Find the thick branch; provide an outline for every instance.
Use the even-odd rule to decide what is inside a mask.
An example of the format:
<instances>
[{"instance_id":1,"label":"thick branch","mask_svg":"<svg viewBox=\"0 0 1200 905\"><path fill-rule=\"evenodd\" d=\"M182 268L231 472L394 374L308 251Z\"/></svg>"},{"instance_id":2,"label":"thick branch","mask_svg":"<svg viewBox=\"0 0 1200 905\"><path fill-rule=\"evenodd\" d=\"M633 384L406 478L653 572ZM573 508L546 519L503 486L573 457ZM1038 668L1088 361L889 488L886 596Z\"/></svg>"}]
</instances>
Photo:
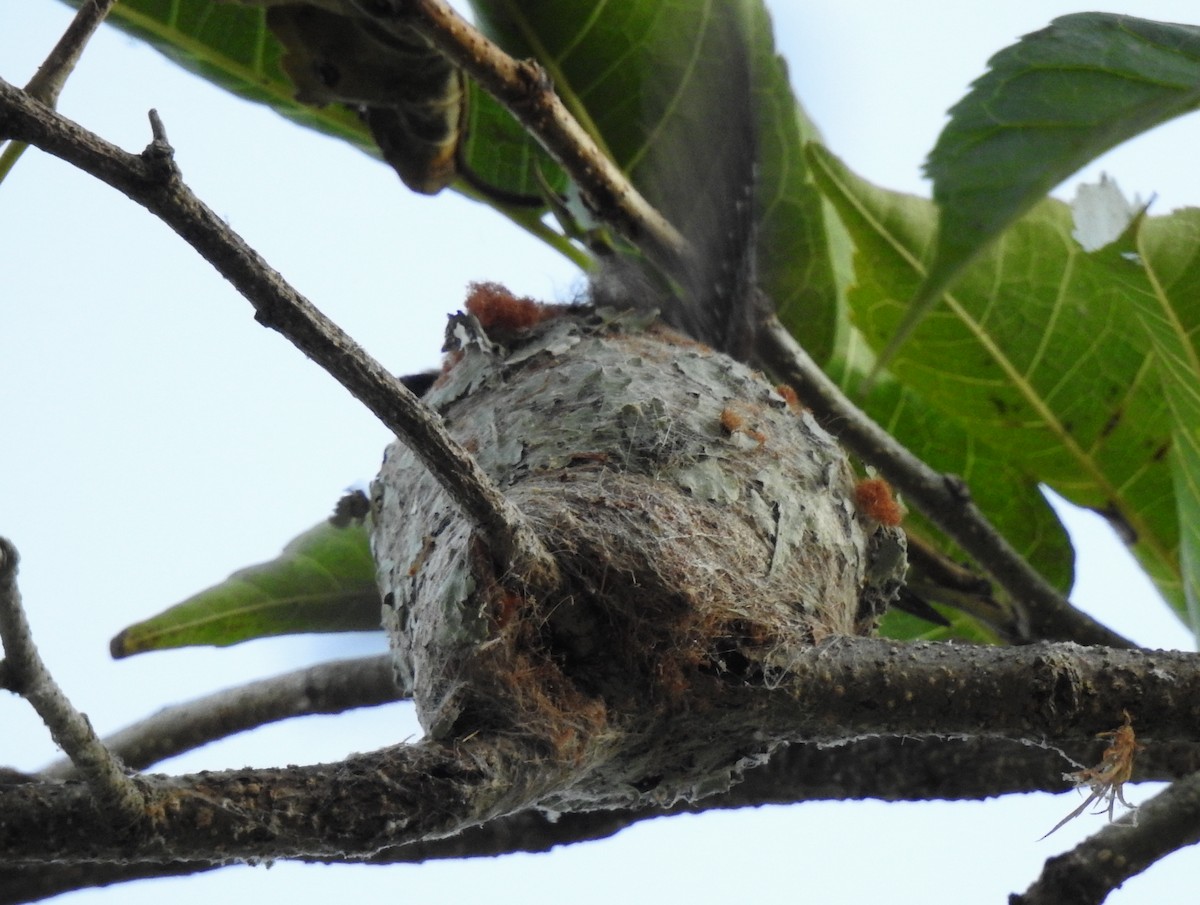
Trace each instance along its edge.
<instances>
[{"instance_id":1,"label":"thick branch","mask_svg":"<svg viewBox=\"0 0 1200 905\"><path fill-rule=\"evenodd\" d=\"M306 715L339 713L354 708L374 706L402 699L394 678L392 656L386 655L325 663L225 691L165 709L104 739L105 745L131 769L142 770L162 760L228 736L280 720ZM53 764L40 774L42 778L59 780L78 778L77 769L69 761Z\"/></svg>"},{"instance_id":2,"label":"thick branch","mask_svg":"<svg viewBox=\"0 0 1200 905\"><path fill-rule=\"evenodd\" d=\"M540 761L537 747L517 740L476 738L446 747L422 744L395 747L328 765L143 778L149 824L117 837L104 817L96 812L88 788L75 783L22 783L0 786L0 848L9 863L103 861L153 862L295 857L341 860L362 859L385 847L441 837L525 808L568 780L571 769Z\"/></svg>"},{"instance_id":3,"label":"thick branch","mask_svg":"<svg viewBox=\"0 0 1200 905\"><path fill-rule=\"evenodd\" d=\"M87 783L104 813L100 819L111 827L115 815L117 823L133 823L142 817L143 797L138 788L126 774L122 765L98 738L86 716L75 708L52 677L38 653L21 604L16 578L19 557L15 548L6 538L0 538L0 639L3 643L6 687L28 700L46 725L55 741L66 753Z\"/></svg>"},{"instance_id":4,"label":"thick branch","mask_svg":"<svg viewBox=\"0 0 1200 905\"><path fill-rule=\"evenodd\" d=\"M145 861L278 857L355 860L394 846L425 841L525 809L575 783L605 759L598 750L589 764L563 764L540 758L541 747L515 739L476 737L446 748L429 745L394 748L331 765L204 774L191 777L144 779L150 814L159 815L148 838L115 841L99 830L85 790L71 784L21 783L0 787L0 850L16 861L131 859ZM827 742L871 735L1006 738L1035 745L1074 748L1117 723L1123 707L1131 712L1140 740L1151 746L1200 741L1200 677L1196 655L1085 648L1073 644L1039 645L1010 649L937 644L904 644L868 639L844 639L803 652L774 689L737 685L741 703L712 715L712 733L747 738Z\"/></svg>"},{"instance_id":5,"label":"thick branch","mask_svg":"<svg viewBox=\"0 0 1200 905\"><path fill-rule=\"evenodd\" d=\"M1071 851L1048 859L1042 876L1023 894L1010 897L1010 905L1098 905L1115 889L1162 858L1181 848L1200 842L1200 773L1174 784L1137 809L1135 826L1128 817L1108 825Z\"/></svg>"},{"instance_id":6,"label":"thick branch","mask_svg":"<svg viewBox=\"0 0 1200 905\"><path fill-rule=\"evenodd\" d=\"M489 857L513 852L544 852L558 846L606 838L637 822L677 813L808 801L876 798L890 801L944 799L951 800L987 799L1003 793L1064 790L1063 769L1069 762L1058 751L994 739L960 740L873 738L834 747L796 744L775 755L768 764L748 772L745 780L726 793L665 811L652 808L635 811L604 811L550 816L535 810L501 818L442 839L383 849L365 860L375 864L410 863L453 858ZM142 862L131 864L26 865L0 868L0 905L34 900L67 891L150 877L189 875L221 866L206 862ZM1139 779L1174 779L1200 767L1200 746L1155 745L1139 757ZM1089 739L1065 751L1078 762L1094 762L1102 744Z\"/></svg>"},{"instance_id":7,"label":"thick branch","mask_svg":"<svg viewBox=\"0 0 1200 905\"><path fill-rule=\"evenodd\" d=\"M765 365L793 387L820 423L861 459L878 467L893 485L916 507L984 568L1018 603L1026 608L1029 622L1023 640L1060 640L1115 647L1133 647L1133 643L1077 610L1016 552L970 499L969 491L960 478L935 472L850 401L775 318L760 332L759 351Z\"/></svg>"},{"instance_id":8,"label":"thick branch","mask_svg":"<svg viewBox=\"0 0 1200 905\"><path fill-rule=\"evenodd\" d=\"M557 566L519 511L503 496L466 450L449 436L437 415L424 405L395 377L282 278L183 183L157 118L152 115L156 138L141 156L129 154L52 111L0 79L0 134L29 142L114 187L159 217L217 269L255 308L257 321L278 331L333 376L411 447L451 496L481 528L501 565L511 565L517 576L536 586L556 583Z\"/></svg>"},{"instance_id":9,"label":"thick branch","mask_svg":"<svg viewBox=\"0 0 1200 905\"><path fill-rule=\"evenodd\" d=\"M1140 740L1200 742L1200 656L1186 652L1150 652L1061 644L1039 643L1013 648L936 643L900 643L876 638L837 639L798 654L787 674L773 680L753 718L766 737L800 741L834 741L866 735L999 737L1055 745L1108 730L1121 721L1122 709L1130 711Z\"/></svg>"}]
</instances>

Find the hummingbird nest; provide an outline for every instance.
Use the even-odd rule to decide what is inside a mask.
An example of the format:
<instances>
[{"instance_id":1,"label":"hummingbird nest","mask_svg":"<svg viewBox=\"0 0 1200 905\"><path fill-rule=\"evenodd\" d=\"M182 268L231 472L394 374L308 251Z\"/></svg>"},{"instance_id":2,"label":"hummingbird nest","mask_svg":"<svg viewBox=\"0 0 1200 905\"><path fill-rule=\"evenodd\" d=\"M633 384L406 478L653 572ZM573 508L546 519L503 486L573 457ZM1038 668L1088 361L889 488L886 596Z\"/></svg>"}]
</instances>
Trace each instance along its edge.
<instances>
[{"instance_id":1,"label":"hummingbird nest","mask_svg":"<svg viewBox=\"0 0 1200 905\"><path fill-rule=\"evenodd\" d=\"M412 695L427 736L447 741L478 733L518 733L535 738L544 757L576 763L590 779L554 801L559 809L672 802L724 789L741 769L767 755L770 744L747 737L745 721L784 677L797 651L830 636L869 633L904 577L903 535L855 505L855 475L841 447L803 410L747 367L629 311L545 309L545 319L492 324L490 337L471 316L452 320L460 346L426 400L538 532L565 577L558 591L537 598L495 567L487 542L403 443L392 444L373 488L373 544L398 680Z\"/></svg>"}]
</instances>

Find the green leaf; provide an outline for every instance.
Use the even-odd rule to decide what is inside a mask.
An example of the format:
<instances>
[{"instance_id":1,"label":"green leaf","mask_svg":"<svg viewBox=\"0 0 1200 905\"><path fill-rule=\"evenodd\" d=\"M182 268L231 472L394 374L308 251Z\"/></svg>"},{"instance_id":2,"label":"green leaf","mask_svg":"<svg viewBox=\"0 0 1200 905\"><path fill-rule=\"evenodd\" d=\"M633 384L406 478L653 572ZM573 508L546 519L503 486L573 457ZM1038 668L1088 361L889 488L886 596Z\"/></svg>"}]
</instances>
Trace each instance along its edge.
<instances>
[{"instance_id":1,"label":"green leaf","mask_svg":"<svg viewBox=\"0 0 1200 905\"><path fill-rule=\"evenodd\" d=\"M266 25L266 11L263 7L241 6L217 0L120 0L106 21L145 42L184 68L245 99L265 105L296 124L339 138L377 159L382 155L358 113L343 104L310 107L295 100L296 90L280 64L285 50ZM467 158L479 167L482 176L503 190L536 197L540 190L535 171L541 171L552 186L561 186L564 180L551 160L516 125L506 111L472 85ZM464 184L456 182L455 189L490 204L523 229L535 235L584 267L589 259L563 237L540 223L540 210L511 207L489 201ZM485 168L473 148L505 147L504 158ZM76 7L80 0L63 0Z\"/></svg>"},{"instance_id":2,"label":"green leaf","mask_svg":"<svg viewBox=\"0 0 1200 905\"><path fill-rule=\"evenodd\" d=\"M180 66L248 100L265 104L296 123L343 139L378 158L378 151L356 113L339 104L313 109L294 100L295 89L280 65L282 47L266 27L265 10L210 0L121 0L109 14L108 22L151 45ZM65 0L69 5L78 6L80 0Z\"/></svg>"},{"instance_id":3,"label":"green leaf","mask_svg":"<svg viewBox=\"0 0 1200 905\"><path fill-rule=\"evenodd\" d=\"M1170 461L1181 533L1181 565L1188 616L1193 632L1200 634L1200 357L1194 337L1200 326L1200 209L1190 208L1161 217L1137 217L1119 241L1095 253L1094 258L1110 267L1115 281L1123 286L1131 308L1148 336L1173 425Z\"/></svg>"},{"instance_id":4,"label":"green leaf","mask_svg":"<svg viewBox=\"0 0 1200 905\"><path fill-rule=\"evenodd\" d=\"M1069 500L1105 514L1132 542L1133 550L1165 597L1181 610L1179 534L1169 460L1172 426L1148 346L1140 331L1131 330L1129 293L1113 283L1111 269L1084 252L1072 237L1073 226L1067 205L1045 200L971 265L941 307L920 324L889 368L900 381L981 445L1034 481L1047 484ZM816 148L812 154L822 186L838 209L856 244L856 286L849 296L853 317L870 345L881 348L905 314L905 302L927 273L934 253L936 217L931 201L879 189L858 178L828 153ZM1002 494L1011 476L1001 473L990 487L987 473L970 482L976 494Z\"/></svg>"},{"instance_id":5,"label":"green leaf","mask_svg":"<svg viewBox=\"0 0 1200 905\"><path fill-rule=\"evenodd\" d=\"M941 213L935 257L881 358L884 365L966 265L1004 230L1069 175L1114 146L1200 105L1200 28L1103 13L1082 13L1056 18L1049 27L1029 35L992 57L989 71L974 83L968 95L950 110L950 119L929 157L927 168Z\"/></svg>"},{"instance_id":6,"label":"green leaf","mask_svg":"<svg viewBox=\"0 0 1200 905\"><path fill-rule=\"evenodd\" d=\"M962 476L972 491L972 499L1013 545L1053 586L1066 593L1073 581L1073 549L1064 528L1038 487L1038 478L996 448L971 435L958 419L946 417L945 410L935 406L912 388L893 381L881 381L862 402L867 413L935 471ZM926 522L913 512L907 520L923 526ZM945 550L957 559L963 558L962 552L950 546ZM932 536L936 531L929 525L925 532Z\"/></svg>"},{"instance_id":7,"label":"green leaf","mask_svg":"<svg viewBox=\"0 0 1200 905\"><path fill-rule=\"evenodd\" d=\"M291 541L277 559L233 573L227 580L192 597L147 620L128 627L112 639L109 647L115 659L153 650L202 645L226 646L257 638L286 634L379 630L381 624L380 605L367 528L361 520L340 528L326 521Z\"/></svg>"}]
</instances>

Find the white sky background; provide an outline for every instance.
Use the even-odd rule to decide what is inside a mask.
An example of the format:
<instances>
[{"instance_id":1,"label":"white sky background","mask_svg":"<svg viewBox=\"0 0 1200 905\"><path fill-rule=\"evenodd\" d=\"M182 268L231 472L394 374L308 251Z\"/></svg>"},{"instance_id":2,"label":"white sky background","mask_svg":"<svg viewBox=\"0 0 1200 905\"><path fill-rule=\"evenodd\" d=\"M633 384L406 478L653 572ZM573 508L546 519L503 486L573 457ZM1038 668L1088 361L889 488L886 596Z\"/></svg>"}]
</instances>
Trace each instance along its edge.
<instances>
[{"instance_id":1,"label":"white sky background","mask_svg":"<svg viewBox=\"0 0 1200 905\"><path fill-rule=\"evenodd\" d=\"M37 641L53 673L101 732L110 732L162 706L316 661L383 650L382 636L298 638L109 660L106 642L120 628L221 579L234 569L273 557L289 538L324 517L345 486L373 474L389 435L371 415L278 335L255 325L248 304L165 227L125 198L57 161L29 151L0 190L0 529L23 553L21 585ZM431 200L409 194L388 169L342 143L312 134L209 86L109 28L91 44L59 105L64 113L131 151L148 142L147 108L160 110L187 182L280 271L391 368L404 374L436 365L445 315L460 306L467 281L490 278L537 297L565 298L578 286L572 267L486 209L447 194ZM276 865L73 894L78 903L247 901L270 894L296 903L387 899L433 903L485 898L495 902L725 901L776 895L818 902L999 902L1030 884L1046 859L1100 826L1101 817L1082 817L1040 844L1036 839L1077 804L1075 797L1038 795L953 805L812 804L651 821L607 840L535 856L382 868ZM793 83L833 149L863 175L887 187L927 193L918 169L951 106L999 48L1078 6L1044 0L981 5L935 0L774 2L778 41L792 65ZM293 721L209 747L164 765L172 772L327 760L401 740L417 730L408 709L394 706L339 717ZM1080 548L1076 601L1117 629L1150 646L1191 647L1190 639L1097 519L1083 512L1068 518ZM1194 162L1200 119L1193 116L1119 150L1100 163L1128 194L1157 195L1155 213L1200 201ZM70 12L54 0L0 2L0 77L22 85L67 24ZM0 696L0 763L33 770L56 755L46 733L23 700ZM1200 854L1189 849L1109 897L1112 904L1183 901L1200 865ZM1138 0L1137 15L1175 21L1200 20L1194 1ZM1153 790L1140 786L1129 797L1143 801Z\"/></svg>"}]
</instances>

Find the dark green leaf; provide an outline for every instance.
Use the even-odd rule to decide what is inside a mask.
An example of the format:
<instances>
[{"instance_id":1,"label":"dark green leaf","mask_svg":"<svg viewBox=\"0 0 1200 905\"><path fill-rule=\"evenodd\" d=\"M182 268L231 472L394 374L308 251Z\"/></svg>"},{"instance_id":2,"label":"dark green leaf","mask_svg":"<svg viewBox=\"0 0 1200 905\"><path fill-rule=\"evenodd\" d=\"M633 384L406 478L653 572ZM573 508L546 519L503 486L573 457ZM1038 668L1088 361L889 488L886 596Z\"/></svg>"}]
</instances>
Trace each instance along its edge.
<instances>
[{"instance_id":1,"label":"dark green leaf","mask_svg":"<svg viewBox=\"0 0 1200 905\"><path fill-rule=\"evenodd\" d=\"M548 70L560 95L594 137L704 252L727 239L735 212L731 198L737 186L720 186L721 166L737 153L757 153L757 222L760 280L784 321L819 360L831 355L842 321L832 256L847 253L843 238L829 222L806 169L800 142L816 134L792 96L784 64L774 53L769 18L761 0L615 0L601 5L552 3L547 0L474 0L481 26L514 55L536 57ZM266 104L295 121L338 136L377 156L378 152L358 116L340 103L309 109L293 100L294 89L280 65L282 48L266 26L263 9L203 0L124 0L113 11L112 22L146 40L180 64L242 96ZM562 172L498 104L471 85L463 158L481 181L504 192L529 198L540 197L545 185L558 192L566 187ZM501 209L508 217L583 264L584 254L540 222L540 208L520 209L492 201L461 181L455 187ZM739 56L725 42L732 33L749 44L753 98L731 95L729 61ZM737 147L745 139L729 120L733 114L752 115L758 126L758 147ZM726 28L731 17L741 24L736 32Z\"/></svg>"},{"instance_id":2,"label":"dark green leaf","mask_svg":"<svg viewBox=\"0 0 1200 905\"><path fill-rule=\"evenodd\" d=\"M1082 13L1056 18L1049 27L1029 35L992 57L989 71L974 83L969 94L950 111L950 120L929 157L927 168L941 212L936 255L882 356L884 365L970 260L1066 177L1114 146L1200 105L1200 28L1103 13Z\"/></svg>"},{"instance_id":3,"label":"dark green leaf","mask_svg":"<svg viewBox=\"0 0 1200 905\"><path fill-rule=\"evenodd\" d=\"M378 152L357 115L340 104L317 109L304 106L294 99L295 89L279 64L283 49L266 27L265 10L210 0L122 0L111 11L107 21L146 42L184 68L248 100L263 103L297 123L346 140L377 157ZM78 6L78 0L66 0L70 5Z\"/></svg>"},{"instance_id":4,"label":"dark green leaf","mask_svg":"<svg viewBox=\"0 0 1200 905\"><path fill-rule=\"evenodd\" d=\"M145 621L124 629L109 643L112 656L120 658L147 651L198 645L226 646L256 638L286 634L379 630L381 624L380 605L367 529L361 521L339 528L326 521L291 541L278 559L236 572L225 581L194 596Z\"/></svg>"}]
</instances>

